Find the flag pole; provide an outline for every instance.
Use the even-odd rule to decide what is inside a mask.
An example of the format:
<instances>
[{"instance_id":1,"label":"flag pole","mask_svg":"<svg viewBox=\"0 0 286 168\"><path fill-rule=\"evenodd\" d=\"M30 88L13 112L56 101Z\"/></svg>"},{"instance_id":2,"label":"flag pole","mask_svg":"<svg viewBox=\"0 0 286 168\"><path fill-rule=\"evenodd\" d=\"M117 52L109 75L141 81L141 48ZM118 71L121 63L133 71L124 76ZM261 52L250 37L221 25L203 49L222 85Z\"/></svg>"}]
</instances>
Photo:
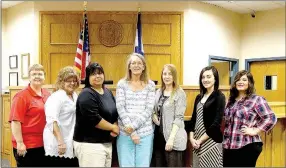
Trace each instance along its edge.
<instances>
[{"instance_id":1,"label":"flag pole","mask_svg":"<svg viewBox=\"0 0 286 168\"><path fill-rule=\"evenodd\" d=\"M87 1L84 1L83 5L84 9L83 16L83 39L82 52L84 50L83 47L84 47L85 35L84 36L85 32L85 25L84 27L85 23L85 16L87 8ZM85 79L81 79L81 84L84 84ZM81 73L83 68L84 67L81 67Z\"/></svg>"},{"instance_id":2,"label":"flag pole","mask_svg":"<svg viewBox=\"0 0 286 168\"><path fill-rule=\"evenodd\" d=\"M86 13L87 7L87 1L84 1L83 7L84 5L84 10Z\"/></svg>"}]
</instances>

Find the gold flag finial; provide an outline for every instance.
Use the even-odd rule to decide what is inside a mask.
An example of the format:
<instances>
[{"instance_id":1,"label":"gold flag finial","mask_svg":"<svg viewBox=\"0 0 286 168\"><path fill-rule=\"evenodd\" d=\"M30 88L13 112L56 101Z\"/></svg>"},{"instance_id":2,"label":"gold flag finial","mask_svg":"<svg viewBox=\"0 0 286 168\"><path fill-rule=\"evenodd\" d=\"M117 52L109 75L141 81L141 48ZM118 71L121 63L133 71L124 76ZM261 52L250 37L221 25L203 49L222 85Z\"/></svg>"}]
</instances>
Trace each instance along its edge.
<instances>
[{"instance_id":1,"label":"gold flag finial","mask_svg":"<svg viewBox=\"0 0 286 168\"><path fill-rule=\"evenodd\" d=\"M84 1L84 6L83 4L84 7L85 12L87 8L87 1Z\"/></svg>"},{"instance_id":2,"label":"gold flag finial","mask_svg":"<svg viewBox=\"0 0 286 168\"><path fill-rule=\"evenodd\" d=\"M138 8L138 12L140 13L141 12L141 8L139 6Z\"/></svg>"}]
</instances>

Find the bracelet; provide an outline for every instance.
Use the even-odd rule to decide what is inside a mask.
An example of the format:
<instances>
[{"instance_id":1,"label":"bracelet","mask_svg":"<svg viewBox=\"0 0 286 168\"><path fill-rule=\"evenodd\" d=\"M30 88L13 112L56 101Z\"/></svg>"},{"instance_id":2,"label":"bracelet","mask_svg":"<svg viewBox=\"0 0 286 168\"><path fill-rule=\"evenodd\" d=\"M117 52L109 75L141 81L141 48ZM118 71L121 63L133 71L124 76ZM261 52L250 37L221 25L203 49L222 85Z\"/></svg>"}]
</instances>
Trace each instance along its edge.
<instances>
[{"instance_id":1,"label":"bracelet","mask_svg":"<svg viewBox=\"0 0 286 168\"><path fill-rule=\"evenodd\" d=\"M16 143L23 143L23 141L16 141Z\"/></svg>"}]
</instances>

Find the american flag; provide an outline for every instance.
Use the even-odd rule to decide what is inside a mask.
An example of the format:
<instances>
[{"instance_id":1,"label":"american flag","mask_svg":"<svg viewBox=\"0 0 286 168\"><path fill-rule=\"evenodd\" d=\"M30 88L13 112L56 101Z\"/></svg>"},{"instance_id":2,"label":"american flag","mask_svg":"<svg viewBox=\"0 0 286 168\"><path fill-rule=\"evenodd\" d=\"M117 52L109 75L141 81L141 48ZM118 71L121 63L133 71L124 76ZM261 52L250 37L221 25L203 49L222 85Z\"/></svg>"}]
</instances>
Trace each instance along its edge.
<instances>
[{"instance_id":1,"label":"american flag","mask_svg":"<svg viewBox=\"0 0 286 168\"><path fill-rule=\"evenodd\" d=\"M82 29L80 33L80 36L77 48L77 50L74 65L79 72L80 72L81 80L84 80L85 78L85 68L89 65L90 61L90 50L89 41L88 26L87 15L85 11L84 14L83 20L84 20Z\"/></svg>"},{"instance_id":2,"label":"american flag","mask_svg":"<svg viewBox=\"0 0 286 168\"><path fill-rule=\"evenodd\" d=\"M138 12L137 21L136 35L135 39L135 43L134 52L137 53L138 53L144 56L144 52L142 38L142 31L141 18L141 14L142 13Z\"/></svg>"}]
</instances>

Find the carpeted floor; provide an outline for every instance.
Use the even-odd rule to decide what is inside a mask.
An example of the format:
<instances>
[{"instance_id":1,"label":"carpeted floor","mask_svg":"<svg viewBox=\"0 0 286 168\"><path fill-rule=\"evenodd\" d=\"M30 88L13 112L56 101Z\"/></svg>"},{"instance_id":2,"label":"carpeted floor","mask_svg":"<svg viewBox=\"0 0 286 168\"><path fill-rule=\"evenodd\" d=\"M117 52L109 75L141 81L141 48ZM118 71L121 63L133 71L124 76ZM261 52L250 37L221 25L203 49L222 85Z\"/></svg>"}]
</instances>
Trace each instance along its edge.
<instances>
[{"instance_id":1,"label":"carpeted floor","mask_svg":"<svg viewBox=\"0 0 286 168\"><path fill-rule=\"evenodd\" d=\"M9 161L6 159L2 159L1 162L1 167L11 167Z\"/></svg>"}]
</instances>

